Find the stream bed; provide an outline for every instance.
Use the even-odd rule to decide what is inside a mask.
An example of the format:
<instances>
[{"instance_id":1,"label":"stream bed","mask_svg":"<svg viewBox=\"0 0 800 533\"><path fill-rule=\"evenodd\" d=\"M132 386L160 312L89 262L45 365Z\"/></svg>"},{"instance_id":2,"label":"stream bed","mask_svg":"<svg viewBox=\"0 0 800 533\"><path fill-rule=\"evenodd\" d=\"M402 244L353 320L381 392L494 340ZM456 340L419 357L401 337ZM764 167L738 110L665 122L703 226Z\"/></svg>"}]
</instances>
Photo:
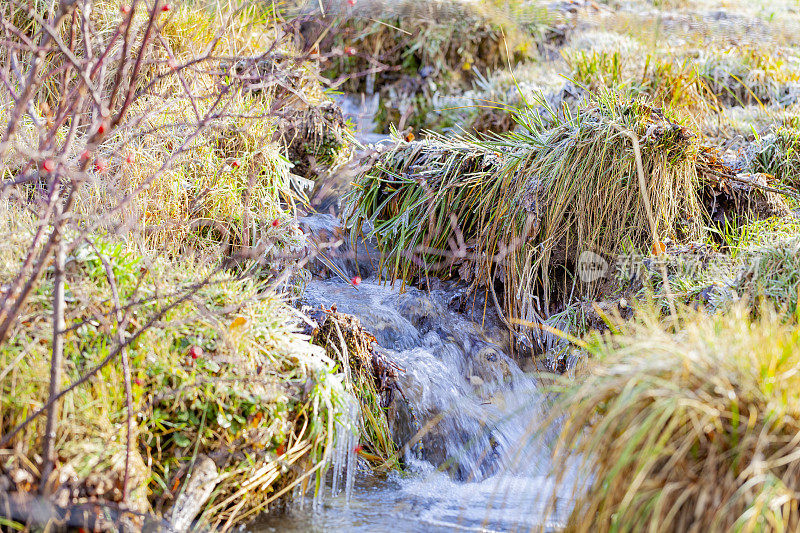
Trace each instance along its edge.
<instances>
[{"instance_id":1,"label":"stream bed","mask_svg":"<svg viewBox=\"0 0 800 533\"><path fill-rule=\"evenodd\" d=\"M311 281L306 292L306 303L314 308L336 306L338 311L357 316L378 341L379 350L401 369L399 380L402 397L395 397L394 403L408 406L408 412L395 410L394 437L400 442L409 442L422 429L421 445L411 446L404 453L405 471L380 477L361 470L347 474L355 476L352 493L327 494L315 502L308 498L285 515L267 518L253 527L253 531L526 531L544 526L545 530L557 530L570 506L568 491L558 491L556 516L544 518L544 505L553 495L547 434L539 434L540 425L547 417L546 401L534 373L526 373L503 350L497 335L448 308L455 295L448 289L425 291L409 287L404 291L372 279L354 287L339 280Z\"/></svg>"},{"instance_id":2,"label":"stream bed","mask_svg":"<svg viewBox=\"0 0 800 533\"><path fill-rule=\"evenodd\" d=\"M343 495L327 498L315 511L308 506L296 509L286 516L274 517L254 525L253 531L266 533L292 532L438 532L461 531L489 532L500 531L528 531L539 528L542 522L541 504L535 500L553 488L544 477L520 477L508 476L504 479L490 479L483 482L466 484L453 482L446 474L416 471L404 479L394 475L387 480L367 478L358 481L349 502ZM545 523L545 531L557 531L557 521Z\"/></svg>"}]
</instances>

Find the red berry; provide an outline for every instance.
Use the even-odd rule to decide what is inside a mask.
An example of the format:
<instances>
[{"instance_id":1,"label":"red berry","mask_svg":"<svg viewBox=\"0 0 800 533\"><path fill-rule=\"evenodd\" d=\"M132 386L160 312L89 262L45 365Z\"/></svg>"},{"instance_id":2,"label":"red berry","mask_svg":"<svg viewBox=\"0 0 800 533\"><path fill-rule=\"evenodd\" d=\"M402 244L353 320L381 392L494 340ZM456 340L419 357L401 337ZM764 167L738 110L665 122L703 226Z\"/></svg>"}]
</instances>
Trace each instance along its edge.
<instances>
[{"instance_id":1,"label":"red berry","mask_svg":"<svg viewBox=\"0 0 800 533\"><path fill-rule=\"evenodd\" d=\"M52 160L48 159L46 159L42 164L43 169L48 172L53 172L55 169L55 164Z\"/></svg>"},{"instance_id":2,"label":"red berry","mask_svg":"<svg viewBox=\"0 0 800 533\"><path fill-rule=\"evenodd\" d=\"M98 134L102 135L106 131L106 127L105 123L101 122L97 130Z\"/></svg>"},{"instance_id":3,"label":"red berry","mask_svg":"<svg viewBox=\"0 0 800 533\"><path fill-rule=\"evenodd\" d=\"M134 383L138 386L142 386L142 380L138 378L137 377L134 381Z\"/></svg>"},{"instance_id":4,"label":"red berry","mask_svg":"<svg viewBox=\"0 0 800 533\"><path fill-rule=\"evenodd\" d=\"M96 172L101 173L105 173L108 169L108 164L105 160L101 158L97 158L95 161L94 167Z\"/></svg>"},{"instance_id":5,"label":"red berry","mask_svg":"<svg viewBox=\"0 0 800 533\"><path fill-rule=\"evenodd\" d=\"M353 285L358 286L362 281L361 277L357 275L358 276L353 277L352 280L351 279Z\"/></svg>"},{"instance_id":6,"label":"red berry","mask_svg":"<svg viewBox=\"0 0 800 533\"><path fill-rule=\"evenodd\" d=\"M237 160L234 160L231 164L232 167L235 168L239 168L240 164Z\"/></svg>"},{"instance_id":7,"label":"red berry","mask_svg":"<svg viewBox=\"0 0 800 533\"><path fill-rule=\"evenodd\" d=\"M359 444L353 450L354 453L358 453L362 451L363 449L363 445Z\"/></svg>"},{"instance_id":8,"label":"red berry","mask_svg":"<svg viewBox=\"0 0 800 533\"><path fill-rule=\"evenodd\" d=\"M168 3L163 5L162 4L161 11L163 12L167 12L171 10L171 8L169 4Z\"/></svg>"},{"instance_id":9,"label":"red berry","mask_svg":"<svg viewBox=\"0 0 800 533\"><path fill-rule=\"evenodd\" d=\"M81 160L86 161L90 159L91 159L92 155L90 151L88 150L84 150L81 155L80 158Z\"/></svg>"},{"instance_id":10,"label":"red berry","mask_svg":"<svg viewBox=\"0 0 800 533\"><path fill-rule=\"evenodd\" d=\"M189 354L191 358L196 360L197 359L202 356L203 350L198 346L192 346L189 350Z\"/></svg>"},{"instance_id":11,"label":"red berry","mask_svg":"<svg viewBox=\"0 0 800 533\"><path fill-rule=\"evenodd\" d=\"M272 226L277 228L280 224L279 218L278 220L277 218L272 221Z\"/></svg>"},{"instance_id":12,"label":"red berry","mask_svg":"<svg viewBox=\"0 0 800 533\"><path fill-rule=\"evenodd\" d=\"M128 154L125 160L127 164L132 164L134 161L134 159L132 155L130 154Z\"/></svg>"},{"instance_id":13,"label":"red berry","mask_svg":"<svg viewBox=\"0 0 800 533\"><path fill-rule=\"evenodd\" d=\"M349 56L354 56L356 53L356 49L352 47L346 47L345 49L345 53Z\"/></svg>"},{"instance_id":14,"label":"red berry","mask_svg":"<svg viewBox=\"0 0 800 533\"><path fill-rule=\"evenodd\" d=\"M356 0L348 0L348 4L351 6L355 6L356 4Z\"/></svg>"},{"instance_id":15,"label":"red berry","mask_svg":"<svg viewBox=\"0 0 800 533\"><path fill-rule=\"evenodd\" d=\"M125 4L121 4L123 5L120 5L120 11L122 14L126 14L130 13L130 6Z\"/></svg>"}]
</instances>

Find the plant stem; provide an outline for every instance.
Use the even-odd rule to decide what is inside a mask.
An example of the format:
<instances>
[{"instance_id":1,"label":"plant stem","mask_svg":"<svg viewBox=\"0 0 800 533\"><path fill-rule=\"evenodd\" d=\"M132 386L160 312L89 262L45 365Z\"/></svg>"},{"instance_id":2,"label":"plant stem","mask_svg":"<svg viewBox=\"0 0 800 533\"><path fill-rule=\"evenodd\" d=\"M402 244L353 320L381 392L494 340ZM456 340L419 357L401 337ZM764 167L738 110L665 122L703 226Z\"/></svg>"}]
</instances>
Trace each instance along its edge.
<instances>
[{"instance_id":1,"label":"plant stem","mask_svg":"<svg viewBox=\"0 0 800 533\"><path fill-rule=\"evenodd\" d=\"M58 403L52 400L58 393L61 379L63 352L64 309L65 300L64 289L64 272L65 256L63 243L60 235L60 228L56 227L54 231L59 232L56 236L54 286L53 299L53 329L52 352L49 388L49 396L51 400L47 415L43 449L44 462L41 474L40 493L45 493L48 480L54 468L55 456L54 446L56 434L56 422L58 414Z\"/></svg>"}]
</instances>

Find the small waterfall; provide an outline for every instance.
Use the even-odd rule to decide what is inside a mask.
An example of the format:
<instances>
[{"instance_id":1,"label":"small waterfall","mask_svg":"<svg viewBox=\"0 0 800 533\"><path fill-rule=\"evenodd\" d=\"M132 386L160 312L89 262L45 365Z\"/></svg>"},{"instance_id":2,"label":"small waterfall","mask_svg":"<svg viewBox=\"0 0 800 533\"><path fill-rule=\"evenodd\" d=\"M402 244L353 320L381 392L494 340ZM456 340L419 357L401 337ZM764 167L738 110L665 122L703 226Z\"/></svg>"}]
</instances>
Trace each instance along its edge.
<instances>
[{"instance_id":1,"label":"small waterfall","mask_svg":"<svg viewBox=\"0 0 800 533\"><path fill-rule=\"evenodd\" d=\"M492 531L558 529L572 505L571 484L578 479L576 465L558 465L567 472L565 486L556 489L548 475L551 469L548 436L538 435L541 424L548 416L548 406L536 373L524 371L508 353L509 333L468 298L458 286L434 282L430 291L409 287L404 290L377 282L372 262L362 248L356 255L347 239L344 246L327 250L327 260L311 266L317 277L307 284L302 303L315 309L337 307L338 311L356 316L377 341L376 349L401 369L398 379L402 394L395 393L388 412L393 439L404 454L405 472L384 478L357 472L357 441L360 407L355 398L348 399L344 415L335 422L336 443L332 453L328 495L315 501L314 512L296 514L289 523L283 518L264 525L262 531L390 531L399 523L416 524L414 531ZM307 233L325 243L342 234L335 216L315 215L300 220ZM544 517L545 503L556 494L557 517ZM343 281L357 274L364 278L357 287Z\"/></svg>"},{"instance_id":2,"label":"small waterfall","mask_svg":"<svg viewBox=\"0 0 800 533\"><path fill-rule=\"evenodd\" d=\"M527 528L537 522L528 522L529 517L536 517L554 489L547 479L550 463L548 449L536 435L541 422L547 416L545 400L534 374L526 373L502 350L502 337L496 332L488 332L447 307L454 295L446 290L426 291L411 288L402 294L395 288L366 280L356 288L334 280L310 282L306 294L307 302L315 307L337 305L338 311L358 316L366 329L375 335L381 351L405 371L399 374L403 398L394 397L394 438L401 447L421 432L421 446L406 446L406 466L417 475L403 487L416 497L430 496L440 491L453 492L464 500L453 501L452 520L461 518L463 501L473 502L475 515L492 517L501 523L511 517Z\"/></svg>"}]
</instances>

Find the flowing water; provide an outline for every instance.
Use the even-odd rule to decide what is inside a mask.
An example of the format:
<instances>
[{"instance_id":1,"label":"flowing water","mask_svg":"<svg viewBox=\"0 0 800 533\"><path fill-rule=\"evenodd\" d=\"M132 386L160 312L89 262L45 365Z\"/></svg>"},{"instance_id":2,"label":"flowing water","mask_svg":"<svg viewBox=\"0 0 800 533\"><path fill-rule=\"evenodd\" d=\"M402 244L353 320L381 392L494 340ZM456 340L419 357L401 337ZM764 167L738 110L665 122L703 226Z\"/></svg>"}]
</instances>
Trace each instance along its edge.
<instances>
[{"instance_id":1,"label":"flowing water","mask_svg":"<svg viewBox=\"0 0 800 533\"><path fill-rule=\"evenodd\" d=\"M381 479L364 472L357 473L353 492L348 500L345 492L324 499L315 510L310 505L259 524L258 531L526 531L543 525L554 530L562 516L557 515L544 522L542 506L553 493L552 483L548 480L549 452L544 444L548 435L536 435L542 421L547 416L546 403L534 374L525 373L478 324L447 308L454 295L448 290L423 291L411 288L402 293L396 288L367 279L356 288L339 280L311 281L305 296L309 305L337 306L338 311L358 316L366 329L374 334L383 353L405 371L399 373L399 384L403 394L394 397L394 432L398 442L408 442L420 428L428 426L420 444L405 451L406 472ZM569 499L559 496L557 508L568 510Z\"/></svg>"},{"instance_id":2,"label":"flowing water","mask_svg":"<svg viewBox=\"0 0 800 533\"><path fill-rule=\"evenodd\" d=\"M540 528L556 530L570 507L569 491L558 489L554 514L545 518L544 505L554 494L547 441L552 435L539 433L543 421L550 414L536 374L525 372L509 354L508 335L498 324L478 313L464 313L463 290L441 283L426 291L378 283L373 265L377 252L363 243L354 251L346 241L338 249L326 251L326 259L310 267L318 273L331 278L311 280L304 295L306 305L312 308L336 306L339 312L355 315L377 340L379 351L399 368L399 393L395 393L389 411L394 440L404 450L405 471L382 477L372 475L366 468L355 471L352 437L342 438L333 459L332 490L316 501L307 499L284 516L268 517L254 527L257 532L356 531L372 532L439 531L526 531ZM299 220L312 241L328 243L344 236L334 215L316 214ZM349 99L342 102L346 111L366 104ZM357 288L344 281L357 274L365 279ZM370 111L357 117L361 123ZM568 469L567 480L576 479Z\"/></svg>"}]
</instances>

